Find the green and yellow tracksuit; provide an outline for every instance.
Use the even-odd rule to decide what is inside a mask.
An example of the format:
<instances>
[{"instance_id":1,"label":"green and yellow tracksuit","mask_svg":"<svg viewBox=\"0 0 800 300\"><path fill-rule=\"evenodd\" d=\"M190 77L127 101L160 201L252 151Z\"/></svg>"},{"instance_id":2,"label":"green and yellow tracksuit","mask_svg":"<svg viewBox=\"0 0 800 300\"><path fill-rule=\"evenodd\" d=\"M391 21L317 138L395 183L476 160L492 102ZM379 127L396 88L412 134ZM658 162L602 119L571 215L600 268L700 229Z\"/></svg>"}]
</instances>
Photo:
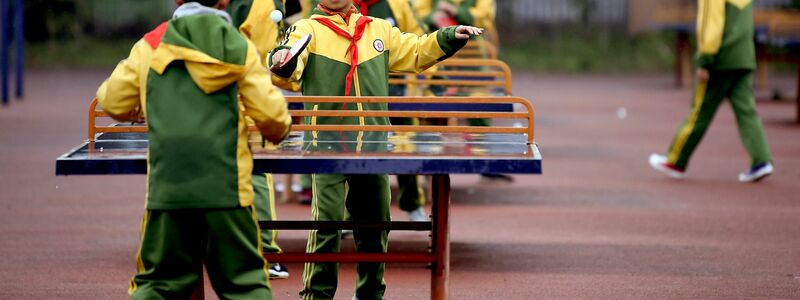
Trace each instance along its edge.
<instances>
[{"instance_id":1,"label":"green and yellow tracksuit","mask_svg":"<svg viewBox=\"0 0 800 300\"><path fill-rule=\"evenodd\" d=\"M286 49L307 33L312 33L313 37L306 50L299 55L296 65L286 66L273 74L273 83L286 89L301 90L304 96L388 96L388 71L421 72L453 54L467 42L455 39L455 26L424 36L401 32L385 20L372 18L353 13L346 22L340 15L330 16L316 9L311 18L299 21L289 29L286 41L277 49ZM312 213L314 220L333 221L344 220L346 211L354 221L390 221L389 209L390 193L387 175L313 174L312 179ZM313 147L334 151L357 152L380 151L386 143L368 143L364 141L387 141L386 133L344 132L311 132L304 135ZM303 277L304 286L300 294L303 299L333 299L338 279L338 263L306 263ZM356 267L358 273L356 296L361 300L382 299L385 289L383 263L359 263ZM341 240L339 230L312 230L309 235L307 253L338 252ZM386 252L389 232L356 230L354 236L357 252ZM387 125L390 121L384 117L320 117L303 119L306 124L342 124ZM342 104L338 103L305 103L307 110L387 110L387 103ZM353 141L330 143L339 140Z\"/></svg>"},{"instance_id":2,"label":"green and yellow tracksuit","mask_svg":"<svg viewBox=\"0 0 800 300\"><path fill-rule=\"evenodd\" d=\"M277 44L280 33L280 24L271 20L270 15L273 10L284 10L283 0L232 0L227 9L231 16L233 25L238 28L241 34L253 42L260 56L260 62L266 66L266 59L269 53ZM274 187L272 174L254 174L252 178L255 195L254 202L259 222L276 220ZM263 249L265 253L280 253L281 249L277 242L277 231L268 229L261 231Z\"/></svg>"},{"instance_id":3,"label":"green and yellow tracksuit","mask_svg":"<svg viewBox=\"0 0 800 300\"><path fill-rule=\"evenodd\" d=\"M680 169L685 169L693 152L705 133L723 99L728 97L735 113L741 140L751 157L752 167L771 161L771 157L762 123L756 112L752 87L754 70L756 65L753 36L754 32L752 0L699 0L698 22L697 27L698 54L696 62L698 67L709 71L710 79L706 82L696 81L691 113L679 128L670 146L667 158L669 163Z\"/></svg>"},{"instance_id":4,"label":"green and yellow tracksuit","mask_svg":"<svg viewBox=\"0 0 800 300\"><path fill-rule=\"evenodd\" d=\"M494 28L496 13L496 5L495 0L415 0L414 5L416 12L423 20L424 24L431 28L435 29L436 27L432 18L435 11L440 1L444 1L448 2L457 8L457 13L453 17L454 21L460 25L466 25L478 27L488 30ZM474 88L464 87L458 89L457 96L489 96L489 91L485 88ZM490 126L490 119L468 119L468 123L472 126ZM489 54L487 50L483 49L482 54L482 58L489 58ZM473 39L485 39L482 35Z\"/></svg>"},{"instance_id":5,"label":"green and yellow tracksuit","mask_svg":"<svg viewBox=\"0 0 800 300\"><path fill-rule=\"evenodd\" d=\"M135 44L128 58L120 63L109 78L98 90L97 99L105 111L117 121L138 120L143 113L148 122L148 165L146 210L142 224L142 243L136 258L138 270L130 283L129 294L135 299L184 299L189 297L202 273L202 264L206 265L214 289L222 299L271 299L266 261L262 258L258 225L253 207L254 193L251 180L252 154L248 146L246 116L252 119L266 139L277 143L288 134L290 123L285 101L280 93L270 85L269 75L259 60L255 46L239 34L223 16L228 16L223 12L191 3L178 7L175 19L161 25Z\"/></svg>"},{"instance_id":6,"label":"green and yellow tracksuit","mask_svg":"<svg viewBox=\"0 0 800 300\"><path fill-rule=\"evenodd\" d=\"M407 0L355 0L354 3L356 7L362 14L377 18L383 19L399 29L403 32L421 35L425 33L410 4ZM397 175L397 178L399 190L397 196L397 200L400 208L407 212L414 211L425 204L425 195L423 190L419 183L418 175ZM390 123L396 125L414 125L419 123L419 120L414 118L391 118ZM389 95L394 96L401 96L405 95L405 87L401 86L390 86L389 91ZM304 175L301 179L302 188L311 188L311 184L310 175ZM317 0L312 0L311 5L316 6L321 1ZM413 133L403 133L406 135L413 135Z\"/></svg>"}]
</instances>

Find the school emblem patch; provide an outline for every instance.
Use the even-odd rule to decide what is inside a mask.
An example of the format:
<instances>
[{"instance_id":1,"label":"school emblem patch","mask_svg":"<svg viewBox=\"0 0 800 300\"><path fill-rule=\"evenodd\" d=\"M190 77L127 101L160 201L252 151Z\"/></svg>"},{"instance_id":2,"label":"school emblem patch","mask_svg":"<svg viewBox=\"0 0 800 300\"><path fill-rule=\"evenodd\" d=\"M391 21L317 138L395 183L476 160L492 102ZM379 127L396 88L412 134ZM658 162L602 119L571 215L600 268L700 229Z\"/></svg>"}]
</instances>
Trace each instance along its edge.
<instances>
[{"instance_id":1,"label":"school emblem patch","mask_svg":"<svg viewBox=\"0 0 800 300\"><path fill-rule=\"evenodd\" d=\"M384 44L382 40L380 39L376 39L373 44L374 47L376 51L381 52L382 52L386 49L384 49Z\"/></svg>"}]
</instances>

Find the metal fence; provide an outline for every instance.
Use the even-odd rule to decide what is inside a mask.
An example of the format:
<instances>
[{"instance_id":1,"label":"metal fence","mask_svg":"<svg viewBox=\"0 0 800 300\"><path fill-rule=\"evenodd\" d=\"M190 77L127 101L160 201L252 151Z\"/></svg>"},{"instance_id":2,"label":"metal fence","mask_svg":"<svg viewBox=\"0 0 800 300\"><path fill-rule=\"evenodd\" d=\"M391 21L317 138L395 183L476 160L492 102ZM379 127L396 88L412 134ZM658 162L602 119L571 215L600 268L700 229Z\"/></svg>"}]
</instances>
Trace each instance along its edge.
<instances>
[{"instance_id":1,"label":"metal fence","mask_svg":"<svg viewBox=\"0 0 800 300\"><path fill-rule=\"evenodd\" d=\"M521 28L547 27L558 30L560 25L569 24L585 25L587 23L605 27L624 27L630 20L629 4L633 1L646 1L654 6L667 4L676 5L696 5L698 0L496 0L498 10L497 23L502 31L510 30L516 33ZM166 0L58 0L62 2L74 2L76 8L87 11L85 15L93 25L94 34L109 35L124 32L137 32L148 29L168 18L175 7L175 2ZM793 3L798 4L800 0L754 0L754 5L758 8L768 8L785 7Z\"/></svg>"},{"instance_id":2,"label":"metal fence","mask_svg":"<svg viewBox=\"0 0 800 300\"><path fill-rule=\"evenodd\" d=\"M497 21L501 26L506 25L510 26L524 24L548 24L553 25L569 23L579 23L585 21L602 24L623 25L628 21L628 1L642 1L640 0L497 0L498 16ZM754 6L760 9L786 7L791 4L793 0L754 0ZM697 0L680 0L678 1L661 1L655 5L671 3L678 5L696 5Z\"/></svg>"},{"instance_id":3,"label":"metal fence","mask_svg":"<svg viewBox=\"0 0 800 300\"><path fill-rule=\"evenodd\" d=\"M587 1L565 0L497 0L498 12L498 23L508 22L522 24L541 23L548 24L575 23L583 21L584 14L590 22L617 23L625 23L627 14L627 0L603 0Z\"/></svg>"}]
</instances>

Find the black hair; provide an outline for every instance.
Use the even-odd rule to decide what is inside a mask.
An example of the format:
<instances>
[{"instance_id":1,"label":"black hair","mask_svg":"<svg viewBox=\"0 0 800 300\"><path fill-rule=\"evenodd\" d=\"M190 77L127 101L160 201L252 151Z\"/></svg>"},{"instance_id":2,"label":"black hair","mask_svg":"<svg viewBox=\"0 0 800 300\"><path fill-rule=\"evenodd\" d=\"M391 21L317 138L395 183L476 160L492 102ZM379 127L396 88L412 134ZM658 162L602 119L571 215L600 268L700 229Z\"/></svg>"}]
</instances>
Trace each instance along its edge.
<instances>
[{"instance_id":1,"label":"black hair","mask_svg":"<svg viewBox=\"0 0 800 300\"><path fill-rule=\"evenodd\" d=\"M213 7L217 5L219 1L220 0L185 0L184 3L196 2L204 6L209 7Z\"/></svg>"}]
</instances>

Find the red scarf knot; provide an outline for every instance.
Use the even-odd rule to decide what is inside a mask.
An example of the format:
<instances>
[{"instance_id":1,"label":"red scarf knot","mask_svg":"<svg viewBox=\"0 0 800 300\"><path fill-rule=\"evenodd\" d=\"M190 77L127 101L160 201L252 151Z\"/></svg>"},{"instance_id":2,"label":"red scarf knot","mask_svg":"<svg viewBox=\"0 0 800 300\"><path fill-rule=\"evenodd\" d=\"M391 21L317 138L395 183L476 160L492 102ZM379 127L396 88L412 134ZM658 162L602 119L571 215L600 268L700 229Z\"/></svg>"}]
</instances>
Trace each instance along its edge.
<instances>
[{"instance_id":1,"label":"red scarf knot","mask_svg":"<svg viewBox=\"0 0 800 300\"><path fill-rule=\"evenodd\" d=\"M324 18L315 18L315 20L334 31L336 34L349 40L350 42L347 52L350 56L350 69L345 80L345 87L344 96L350 96L350 92L353 84L354 75L359 61L358 58L358 50L357 43L362 37L366 27L372 20L370 17L360 17L356 23L355 33L351 35L345 30L341 28L329 20ZM345 108L343 103L343 109Z\"/></svg>"}]
</instances>

